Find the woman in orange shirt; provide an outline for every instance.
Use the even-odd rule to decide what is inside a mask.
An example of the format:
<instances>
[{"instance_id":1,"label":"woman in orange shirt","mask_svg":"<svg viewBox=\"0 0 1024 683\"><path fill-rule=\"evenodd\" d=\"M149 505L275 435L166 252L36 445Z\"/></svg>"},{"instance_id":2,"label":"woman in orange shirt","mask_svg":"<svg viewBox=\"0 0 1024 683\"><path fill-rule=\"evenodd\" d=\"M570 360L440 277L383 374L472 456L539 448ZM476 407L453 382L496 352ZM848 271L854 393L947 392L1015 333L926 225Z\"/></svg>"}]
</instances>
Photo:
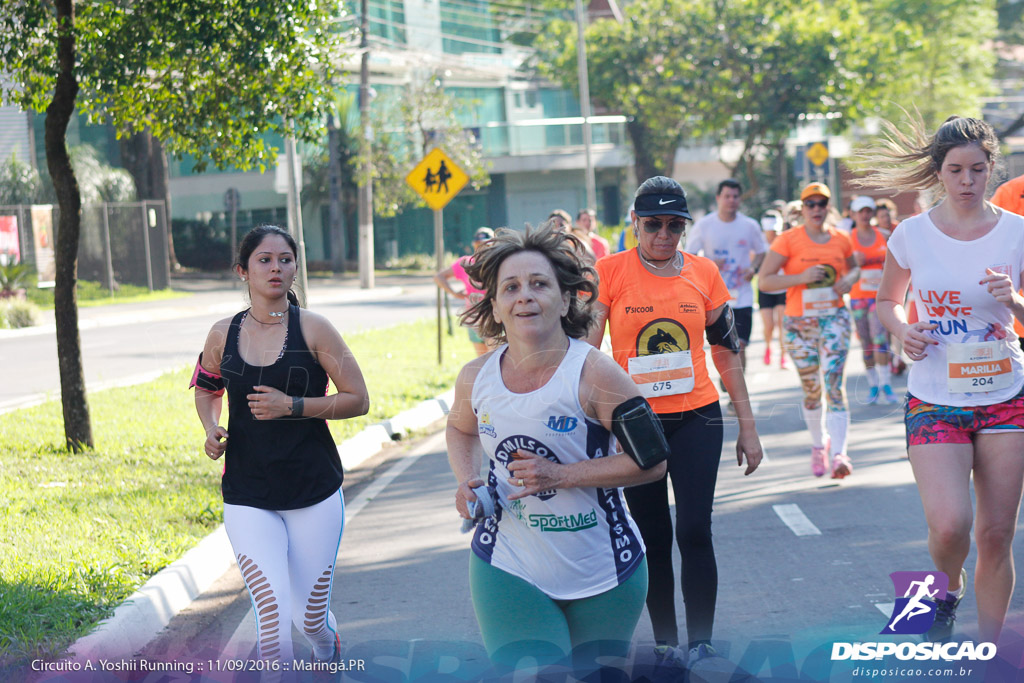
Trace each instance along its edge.
<instances>
[{"instance_id":1,"label":"woman in orange shirt","mask_svg":"<svg viewBox=\"0 0 1024 683\"><path fill-rule=\"evenodd\" d=\"M850 235L855 260L861 269L860 278L849 291L854 328L862 346L864 362L869 382L868 403L896 404L898 400L891 389L889 335L879 320L876 310L876 297L886 256L886 244L890 233L871 224L876 211L875 202L871 197L865 195L854 198L851 204L851 212L854 218L854 227Z\"/></svg>"},{"instance_id":2,"label":"woman in orange shirt","mask_svg":"<svg viewBox=\"0 0 1024 683\"><path fill-rule=\"evenodd\" d=\"M681 581L685 605L689 662L715 655L710 645L717 592L717 568L711 536L711 511L724 436L717 389L708 375L704 350L705 328L716 330L730 295L713 261L679 251L679 243L690 217L683 188L671 178L659 176L646 180L637 191L631 216L637 247L598 260L599 296L595 308L597 326L587 339L598 348L609 323L614 359L629 373L660 419L672 453L667 463L676 503L676 537L682 558ZM655 482L624 490L627 502L647 547L649 572L648 610L651 616L659 662L680 663L684 656L674 648L678 643L672 561L672 525L665 476ZM763 458L738 354L722 345L711 345L711 356L736 409L739 425L736 457L750 475Z\"/></svg>"},{"instance_id":3,"label":"woman in orange shirt","mask_svg":"<svg viewBox=\"0 0 1024 683\"><path fill-rule=\"evenodd\" d=\"M812 439L811 465L814 476L823 476L828 470L829 452L832 454L832 478L840 479L852 473L852 465L846 453L849 417L842 391L842 382L851 336L851 317L842 297L860 277L860 270L854 261L852 244L848 236L825 225L831 193L823 183L811 183L801 193L804 224L784 233L774 241L758 272L761 286L771 289L788 288L784 324L786 344L801 380L804 396L802 413ZM827 417L822 407L822 367L824 367L825 394L828 406Z\"/></svg>"}]
</instances>

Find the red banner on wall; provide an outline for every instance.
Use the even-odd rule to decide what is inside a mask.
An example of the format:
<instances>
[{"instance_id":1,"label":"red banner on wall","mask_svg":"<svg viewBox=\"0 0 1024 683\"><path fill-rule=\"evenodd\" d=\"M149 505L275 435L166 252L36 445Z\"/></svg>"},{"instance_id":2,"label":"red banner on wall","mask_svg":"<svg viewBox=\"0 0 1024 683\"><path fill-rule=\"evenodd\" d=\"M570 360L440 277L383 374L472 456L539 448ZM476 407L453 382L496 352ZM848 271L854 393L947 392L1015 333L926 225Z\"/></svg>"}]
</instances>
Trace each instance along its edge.
<instances>
[{"instance_id":1,"label":"red banner on wall","mask_svg":"<svg viewBox=\"0 0 1024 683\"><path fill-rule=\"evenodd\" d=\"M0 216L0 260L5 261L5 265L20 262L21 258L20 245L17 216Z\"/></svg>"}]
</instances>

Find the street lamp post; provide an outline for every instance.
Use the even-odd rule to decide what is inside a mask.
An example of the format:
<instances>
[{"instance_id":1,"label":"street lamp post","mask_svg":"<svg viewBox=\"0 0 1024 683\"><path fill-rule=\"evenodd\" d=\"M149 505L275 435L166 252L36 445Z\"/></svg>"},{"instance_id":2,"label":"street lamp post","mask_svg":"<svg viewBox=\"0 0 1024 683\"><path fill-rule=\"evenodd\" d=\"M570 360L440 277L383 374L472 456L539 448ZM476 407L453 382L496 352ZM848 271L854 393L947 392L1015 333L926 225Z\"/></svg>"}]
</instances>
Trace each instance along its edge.
<instances>
[{"instance_id":1,"label":"street lamp post","mask_svg":"<svg viewBox=\"0 0 1024 683\"><path fill-rule=\"evenodd\" d=\"M592 156L592 140L590 120L591 113L588 72L584 31L585 17L581 0L575 0L575 6L578 36L577 53L579 88L579 94L583 119L583 136L585 152L585 163L586 209L596 209L596 184L595 173Z\"/></svg>"}]
</instances>

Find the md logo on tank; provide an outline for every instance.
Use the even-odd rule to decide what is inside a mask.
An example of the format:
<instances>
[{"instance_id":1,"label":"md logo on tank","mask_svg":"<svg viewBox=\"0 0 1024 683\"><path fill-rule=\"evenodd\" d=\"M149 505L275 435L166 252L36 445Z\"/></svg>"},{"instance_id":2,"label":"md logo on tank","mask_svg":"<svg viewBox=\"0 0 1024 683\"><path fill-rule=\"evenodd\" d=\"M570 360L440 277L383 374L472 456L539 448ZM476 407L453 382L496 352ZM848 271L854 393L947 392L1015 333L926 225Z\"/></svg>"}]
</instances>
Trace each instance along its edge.
<instances>
[{"instance_id":1,"label":"md logo on tank","mask_svg":"<svg viewBox=\"0 0 1024 683\"><path fill-rule=\"evenodd\" d=\"M948 586L948 578L945 573L938 571L899 571L889 574L894 586L896 600L890 618L880 634L918 635L926 633L934 622L936 614L936 600L945 596Z\"/></svg>"},{"instance_id":2,"label":"md logo on tank","mask_svg":"<svg viewBox=\"0 0 1024 683\"><path fill-rule=\"evenodd\" d=\"M578 421L577 417L567 416L557 416L553 415L548 417L547 428L559 433L567 433L571 432L576 428Z\"/></svg>"}]
</instances>

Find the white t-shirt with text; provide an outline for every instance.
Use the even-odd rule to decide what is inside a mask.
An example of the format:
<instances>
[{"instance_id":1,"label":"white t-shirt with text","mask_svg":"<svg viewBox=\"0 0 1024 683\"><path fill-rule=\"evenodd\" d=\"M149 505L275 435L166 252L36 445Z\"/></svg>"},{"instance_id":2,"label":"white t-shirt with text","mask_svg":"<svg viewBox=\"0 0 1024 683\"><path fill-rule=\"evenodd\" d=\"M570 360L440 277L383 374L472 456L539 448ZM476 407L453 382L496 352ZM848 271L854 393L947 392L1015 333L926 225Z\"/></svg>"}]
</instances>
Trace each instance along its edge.
<instances>
[{"instance_id":1,"label":"white t-shirt with text","mask_svg":"<svg viewBox=\"0 0 1024 683\"><path fill-rule=\"evenodd\" d=\"M753 307L753 291L750 281L744 278L743 274L751 265L751 253L762 254L768 250L760 225L753 219L739 212L732 222L722 221L717 212L711 212L697 221L688 234L685 249L688 253L700 254L717 262L724 260L724 265L720 266L720 273L732 297L731 304L734 308Z\"/></svg>"},{"instance_id":2,"label":"white t-shirt with text","mask_svg":"<svg viewBox=\"0 0 1024 683\"><path fill-rule=\"evenodd\" d=\"M1013 328L1012 311L994 298L980 282L988 268L1009 274L1015 290L1021 288L1021 274L1024 269L1024 218L1005 211L995 226L985 236L969 241L957 240L943 233L931 220L929 212L909 218L898 225L889 240L888 249L899 265L911 271L911 284L919 320L935 323L938 328L929 333L940 343L928 347L926 357L912 366L908 379L908 390L913 396L932 404L962 407L1002 403L1016 396L1024 386L1024 356Z\"/></svg>"}]
</instances>

